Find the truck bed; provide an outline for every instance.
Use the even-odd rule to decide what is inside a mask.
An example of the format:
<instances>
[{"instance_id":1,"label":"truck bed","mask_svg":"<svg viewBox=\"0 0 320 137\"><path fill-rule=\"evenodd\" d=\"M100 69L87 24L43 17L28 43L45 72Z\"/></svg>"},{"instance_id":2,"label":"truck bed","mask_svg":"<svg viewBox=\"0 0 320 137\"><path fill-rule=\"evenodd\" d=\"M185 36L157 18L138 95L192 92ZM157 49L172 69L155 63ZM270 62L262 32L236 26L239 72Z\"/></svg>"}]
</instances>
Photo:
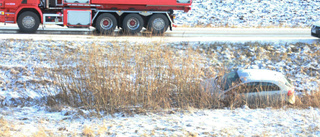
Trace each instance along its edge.
<instances>
[{"instance_id":1,"label":"truck bed","mask_svg":"<svg viewBox=\"0 0 320 137\"><path fill-rule=\"evenodd\" d=\"M153 7L153 9L167 9L163 7L166 7L175 10L180 10L182 9L189 10L192 2L192 0L91 0L91 4L95 4L108 5L108 7L117 7L117 9L122 9L121 6L127 7L129 6L136 7L140 6L141 7ZM155 6L159 6L158 8Z\"/></svg>"},{"instance_id":2,"label":"truck bed","mask_svg":"<svg viewBox=\"0 0 320 137\"><path fill-rule=\"evenodd\" d=\"M94 4L115 4L132 5L172 5L170 6L177 5L186 5L191 4L191 0L91 0L91 3Z\"/></svg>"}]
</instances>

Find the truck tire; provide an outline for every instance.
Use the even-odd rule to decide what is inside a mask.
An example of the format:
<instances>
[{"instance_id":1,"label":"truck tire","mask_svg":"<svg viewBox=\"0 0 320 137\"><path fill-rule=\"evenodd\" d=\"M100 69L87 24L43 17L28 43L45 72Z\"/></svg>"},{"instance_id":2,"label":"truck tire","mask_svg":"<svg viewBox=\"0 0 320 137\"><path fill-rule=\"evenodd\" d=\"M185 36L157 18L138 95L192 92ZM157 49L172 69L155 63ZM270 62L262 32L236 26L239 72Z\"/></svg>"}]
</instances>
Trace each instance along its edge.
<instances>
[{"instance_id":1,"label":"truck tire","mask_svg":"<svg viewBox=\"0 0 320 137\"><path fill-rule=\"evenodd\" d=\"M147 28L150 32L151 30L153 34L160 35L167 31L167 30L169 26L169 21L167 17L165 15L161 14L155 14L151 16L148 22Z\"/></svg>"},{"instance_id":2,"label":"truck tire","mask_svg":"<svg viewBox=\"0 0 320 137\"><path fill-rule=\"evenodd\" d=\"M18 20L17 19L18 26L21 32L28 33L32 33L36 32L39 26L40 22L39 16L35 13L30 11L26 11L19 15Z\"/></svg>"},{"instance_id":3,"label":"truck tire","mask_svg":"<svg viewBox=\"0 0 320 137\"><path fill-rule=\"evenodd\" d=\"M100 15L99 16L96 21L96 26L95 24L96 30L97 32L103 34L109 34L113 33L117 25L117 21L115 17L112 14L108 13L104 13Z\"/></svg>"},{"instance_id":4,"label":"truck tire","mask_svg":"<svg viewBox=\"0 0 320 137\"><path fill-rule=\"evenodd\" d=\"M122 27L125 34L135 34L141 31L143 26L144 26L144 22L141 16L137 14L129 14L127 15L126 15L123 21L123 23Z\"/></svg>"}]
</instances>

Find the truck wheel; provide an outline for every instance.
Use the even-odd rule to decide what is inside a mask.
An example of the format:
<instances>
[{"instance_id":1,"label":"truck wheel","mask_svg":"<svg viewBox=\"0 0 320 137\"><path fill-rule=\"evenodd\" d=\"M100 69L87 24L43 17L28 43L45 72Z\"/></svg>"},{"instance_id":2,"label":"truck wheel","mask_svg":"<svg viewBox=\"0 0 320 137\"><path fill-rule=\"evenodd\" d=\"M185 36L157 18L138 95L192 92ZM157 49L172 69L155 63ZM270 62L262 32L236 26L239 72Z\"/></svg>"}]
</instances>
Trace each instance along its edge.
<instances>
[{"instance_id":1,"label":"truck wheel","mask_svg":"<svg viewBox=\"0 0 320 137\"><path fill-rule=\"evenodd\" d=\"M151 31L152 31L153 34L161 35L162 34L168 29L169 23L168 19L165 15L161 14L156 14L152 15L148 22L147 29Z\"/></svg>"},{"instance_id":2,"label":"truck wheel","mask_svg":"<svg viewBox=\"0 0 320 137\"><path fill-rule=\"evenodd\" d=\"M39 19L38 15L33 12L29 11L25 11L27 12L23 12L21 15L20 14L17 21L18 25L19 28L21 32L28 33L32 33L36 32L38 28L40 23L40 19Z\"/></svg>"},{"instance_id":3,"label":"truck wheel","mask_svg":"<svg viewBox=\"0 0 320 137\"><path fill-rule=\"evenodd\" d=\"M96 21L96 29L98 33L107 34L111 34L115 29L117 25L117 21L115 17L112 14L108 13L104 13L100 15L99 16Z\"/></svg>"},{"instance_id":4,"label":"truck wheel","mask_svg":"<svg viewBox=\"0 0 320 137\"><path fill-rule=\"evenodd\" d=\"M129 14L126 16L125 17L123 21L123 25L122 26L124 33L131 34L135 34L141 31L143 26L144 26L144 22L141 16L137 14Z\"/></svg>"}]
</instances>

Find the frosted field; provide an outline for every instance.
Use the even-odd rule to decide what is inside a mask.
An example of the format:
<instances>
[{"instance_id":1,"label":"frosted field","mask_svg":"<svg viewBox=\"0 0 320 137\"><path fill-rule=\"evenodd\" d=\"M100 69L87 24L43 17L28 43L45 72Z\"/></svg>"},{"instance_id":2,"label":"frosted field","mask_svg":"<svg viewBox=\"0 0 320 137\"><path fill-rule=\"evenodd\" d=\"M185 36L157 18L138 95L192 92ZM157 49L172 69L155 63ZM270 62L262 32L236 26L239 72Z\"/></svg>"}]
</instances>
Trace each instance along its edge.
<instances>
[{"instance_id":1,"label":"frosted field","mask_svg":"<svg viewBox=\"0 0 320 137\"><path fill-rule=\"evenodd\" d=\"M320 135L320 110L311 107L307 109L293 109L289 108L277 109L265 108L267 109L256 109L240 108L233 110L224 109L218 110L203 110L191 109L183 111L167 110L157 113L147 113L143 115L134 115L128 116L121 114L116 114L113 116L105 116L101 118L94 118L89 111L84 111L77 109L66 108L59 112L51 112L43 111L44 108L33 107L13 108L6 107L1 108L0 115L4 118L0 119L0 136L4 134L12 136L115 136L123 137L128 136L175 136L179 137L186 136L288 136L315 137Z\"/></svg>"},{"instance_id":2,"label":"frosted field","mask_svg":"<svg viewBox=\"0 0 320 137\"><path fill-rule=\"evenodd\" d=\"M316 108L299 109L289 106L278 109L269 108L259 109L250 109L245 106L232 110L228 108L211 110L200 110L191 108L187 110L162 110L156 113L146 112L139 114L128 115L120 113L112 115L104 114L98 118L93 110L85 110L78 108L63 107L59 109L45 107L44 102L34 102L34 99L57 94L54 90L47 92L46 88L52 86L53 81L47 77L40 76L39 73L44 72L55 66L47 55L55 53L61 55L67 52L74 52L78 50L85 50L86 46L94 43L87 41L17 40L10 40L0 40L0 136L243 136L320 136L320 110ZM298 95L312 93L319 89L320 57L320 48L319 43L313 44L298 43L294 44L286 43L274 43L263 45L255 43L241 43L235 44L231 43L221 44L213 42L195 42L189 43L176 42L164 45L174 49L177 55L188 55L188 48L204 52L199 63L206 69L211 67L222 66L228 69L245 68L256 68L276 70L288 76L294 83ZM195 0L189 13L177 12L176 24L189 26L230 27L308 27L319 19L320 1L314 0L284 0L280 1L272 0L245 0L241 1L231 0L218 1L210 0ZM95 42L96 45L112 47L112 42ZM213 74L207 74L203 79L210 78ZM216 53L208 55L206 52ZM133 46L135 43L126 43Z\"/></svg>"},{"instance_id":3,"label":"frosted field","mask_svg":"<svg viewBox=\"0 0 320 137\"><path fill-rule=\"evenodd\" d=\"M112 45L117 44L125 44L133 46L135 43L113 42L96 42L80 41L76 42L64 41L41 40L37 41L23 40L1 40L0 56L1 60L0 69L0 97L2 105L12 105L13 107L4 106L0 108L0 136L6 135L15 136L19 136L23 135L30 136L59 136L63 135L68 136L96 135L107 136L180 136L194 135L201 136L236 136L240 135L249 136L259 135L260 136L320 136L320 110L317 108L295 109L290 106L286 106L280 109L267 108L263 109L250 109L246 106L232 110L226 109L204 110L200 110L191 108L188 110L162 110L156 113L146 112L138 115L129 115L118 113L111 116L102 112L102 117L99 119L93 110L85 110L77 108L62 107L62 109L57 109L44 107L45 103L40 101L40 105L32 99L56 94L56 92L47 92L46 88L51 85L53 81L49 78L44 77L38 74L46 71L50 68L55 67L55 64L50 63L50 59L47 55L53 54L62 55L67 52L72 52L80 50L84 50L94 43L100 47L110 48L112 51ZM162 44L163 48L174 50L177 56L188 55L188 49L203 51L199 64L206 69L212 67L223 66L228 69L245 68L265 68L275 70L281 72L289 77L294 83L299 94L305 94L313 92L318 89L319 77L320 46L317 44L308 44L298 43L294 44L278 43L265 44L251 43L235 43L195 42L188 43L182 42L176 42L174 43ZM210 78L209 74L202 79ZM206 54L206 52L211 52L216 54Z\"/></svg>"},{"instance_id":4,"label":"frosted field","mask_svg":"<svg viewBox=\"0 0 320 137\"><path fill-rule=\"evenodd\" d=\"M194 0L191 11L187 13L180 12L176 12L177 17L176 20L176 24L180 25L195 26L204 27L202 26L217 27L309 27L315 22L319 21L320 17L320 0Z\"/></svg>"},{"instance_id":5,"label":"frosted field","mask_svg":"<svg viewBox=\"0 0 320 137\"><path fill-rule=\"evenodd\" d=\"M263 44L255 43L237 43L211 42L192 42L188 43L180 42L175 42L171 43L165 43L161 46L170 48L176 52L178 56L184 56L188 55L188 49L198 50L202 52L209 52L214 54L204 54L200 57L202 61L197 64L208 70L212 67L223 67L228 70L244 68L271 69L283 73L294 83L297 94L307 94L319 90L320 65L319 67L320 57L320 48L319 44L310 44L298 43L294 44L282 43L267 43ZM52 64L49 55L56 55L60 56L67 52L72 52L80 50L85 50L90 45L95 44L101 47L105 47L112 51L112 44L121 45L125 44L134 47L135 43L119 42L95 42L81 41L77 42L65 41L35 40L37 41L23 40L0 40L0 50L1 54L0 69L0 94L0 100L3 100L2 104L9 103L13 103L12 99L22 98L26 99L31 98L38 98L50 95L55 95L57 92L46 92L46 88L50 88L53 81L50 78L41 76L39 73L45 72L51 68L56 67L56 64ZM207 74L202 78L203 80L211 78L213 74Z\"/></svg>"}]
</instances>

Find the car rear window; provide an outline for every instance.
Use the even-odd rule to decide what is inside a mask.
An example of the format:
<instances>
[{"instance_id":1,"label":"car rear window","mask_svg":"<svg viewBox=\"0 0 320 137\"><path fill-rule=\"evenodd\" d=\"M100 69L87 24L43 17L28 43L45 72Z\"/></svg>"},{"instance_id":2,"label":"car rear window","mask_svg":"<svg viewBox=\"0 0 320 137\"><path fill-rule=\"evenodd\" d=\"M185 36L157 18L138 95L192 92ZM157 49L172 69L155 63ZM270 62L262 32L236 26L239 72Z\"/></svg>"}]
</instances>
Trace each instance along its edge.
<instances>
[{"instance_id":1,"label":"car rear window","mask_svg":"<svg viewBox=\"0 0 320 137\"><path fill-rule=\"evenodd\" d=\"M287 82L286 83L287 86L291 86L292 85L292 81L289 79L285 77L285 78Z\"/></svg>"}]
</instances>

